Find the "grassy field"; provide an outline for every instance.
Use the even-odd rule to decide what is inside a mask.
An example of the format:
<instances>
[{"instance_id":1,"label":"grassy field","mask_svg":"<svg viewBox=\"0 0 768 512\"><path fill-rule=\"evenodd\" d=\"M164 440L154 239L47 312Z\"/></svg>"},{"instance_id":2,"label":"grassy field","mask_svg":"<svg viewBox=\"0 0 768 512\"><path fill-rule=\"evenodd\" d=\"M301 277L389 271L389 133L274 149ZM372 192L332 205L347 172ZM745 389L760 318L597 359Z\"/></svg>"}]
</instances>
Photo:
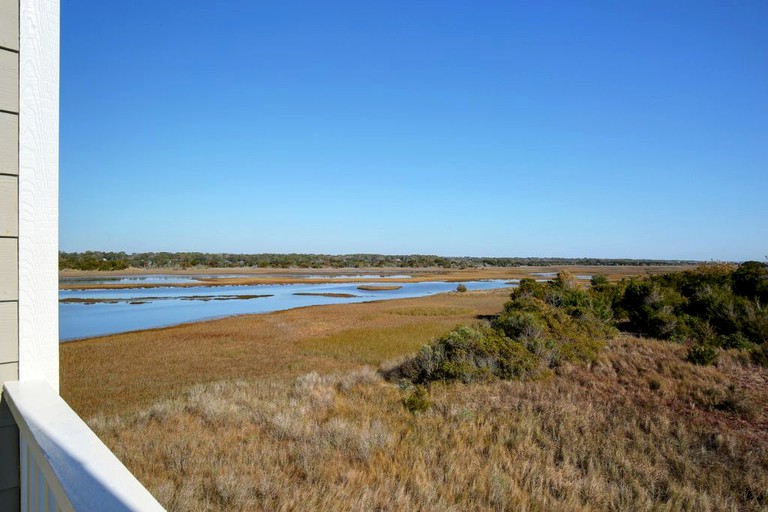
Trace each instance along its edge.
<instances>
[{"instance_id":1,"label":"grassy field","mask_svg":"<svg viewBox=\"0 0 768 512\"><path fill-rule=\"evenodd\" d=\"M356 368L361 361L374 366L390 358L413 352L432 338L448 331L458 324L475 322L477 317L497 313L507 298L509 292L499 290L486 292L453 293L415 299L302 308L268 314L241 316L65 343L60 346L61 381L62 395L82 417L87 417L99 412L110 413L146 406L154 400L174 395L192 385L220 380L265 378L292 379L310 371L335 372ZM355 337L356 342L350 345L350 337Z\"/></svg>"},{"instance_id":2,"label":"grassy field","mask_svg":"<svg viewBox=\"0 0 768 512\"><path fill-rule=\"evenodd\" d=\"M262 315L246 316L61 344L62 395L169 510L764 510L768 505L768 371L755 367L737 351L724 353L716 367L697 367L685 361L686 347L672 343L623 337L612 340L593 365L564 365L548 377L534 381L436 385L429 391L427 411L414 413L403 405L414 389L382 380L376 369L417 350L422 344L460 324L473 323L500 310L508 295L505 291L446 294L424 298L361 304L315 307Z\"/></svg>"}]
</instances>

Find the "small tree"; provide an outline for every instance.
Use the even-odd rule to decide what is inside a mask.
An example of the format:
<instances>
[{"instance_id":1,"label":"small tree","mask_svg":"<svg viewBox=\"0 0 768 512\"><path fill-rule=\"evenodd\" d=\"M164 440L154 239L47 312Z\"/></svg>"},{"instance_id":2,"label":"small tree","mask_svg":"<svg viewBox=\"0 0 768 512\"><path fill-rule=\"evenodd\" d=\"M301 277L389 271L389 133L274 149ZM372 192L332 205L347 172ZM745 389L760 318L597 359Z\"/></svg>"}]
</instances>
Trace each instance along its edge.
<instances>
[{"instance_id":1,"label":"small tree","mask_svg":"<svg viewBox=\"0 0 768 512\"><path fill-rule=\"evenodd\" d=\"M566 270L558 272L556 278L552 280L552 285L557 288L564 290L570 290L578 288L578 282L575 276L570 272Z\"/></svg>"}]
</instances>

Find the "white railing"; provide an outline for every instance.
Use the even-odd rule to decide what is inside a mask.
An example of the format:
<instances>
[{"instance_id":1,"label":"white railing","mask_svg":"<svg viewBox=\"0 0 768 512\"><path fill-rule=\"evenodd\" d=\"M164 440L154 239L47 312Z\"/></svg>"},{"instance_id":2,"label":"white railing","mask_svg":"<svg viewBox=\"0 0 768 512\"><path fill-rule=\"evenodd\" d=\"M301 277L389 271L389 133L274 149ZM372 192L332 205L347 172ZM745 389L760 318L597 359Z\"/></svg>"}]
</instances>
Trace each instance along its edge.
<instances>
[{"instance_id":1,"label":"white railing","mask_svg":"<svg viewBox=\"0 0 768 512\"><path fill-rule=\"evenodd\" d=\"M20 430L21 510L38 512L141 511L164 511L162 507L146 489L98 438L55 391L44 381L5 382L3 395Z\"/></svg>"}]
</instances>

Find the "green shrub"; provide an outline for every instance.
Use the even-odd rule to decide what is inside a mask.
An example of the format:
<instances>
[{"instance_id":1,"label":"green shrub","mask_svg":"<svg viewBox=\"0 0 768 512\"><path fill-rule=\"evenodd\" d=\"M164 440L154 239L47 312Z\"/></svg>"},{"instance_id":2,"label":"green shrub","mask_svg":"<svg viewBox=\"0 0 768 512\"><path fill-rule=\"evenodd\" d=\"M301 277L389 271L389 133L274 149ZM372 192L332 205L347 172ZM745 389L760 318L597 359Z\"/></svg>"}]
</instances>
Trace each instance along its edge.
<instances>
[{"instance_id":1,"label":"green shrub","mask_svg":"<svg viewBox=\"0 0 768 512\"><path fill-rule=\"evenodd\" d=\"M506 337L497 331L484 327L460 327L426 345L411 359L402 364L386 377L393 378L404 378L416 383L423 384L436 381L482 382L499 378L503 379L522 378L532 375L538 366L537 358L527 350L525 346Z\"/></svg>"},{"instance_id":2,"label":"green shrub","mask_svg":"<svg viewBox=\"0 0 768 512\"><path fill-rule=\"evenodd\" d=\"M457 285L456 290L457 292L461 292L462 293L467 291L467 286L462 283L461 283Z\"/></svg>"},{"instance_id":3,"label":"green shrub","mask_svg":"<svg viewBox=\"0 0 768 512\"><path fill-rule=\"evenodd\" d=\"M591 298L578 289L561 290L566 298L573 294L583 301L584 310L573 315L574 306L556 307L534 296L536 286L525 285L522 291L517 289L490 326L460 327L426 345L414 356L386 374L389 379L403 378L421 384L437 381L481 382L496 379L516 379L533 377L546 367L554 367L566 361L594 361L604 344L604 338L614 335L615 329L610 322L598 318L593 314ZM545 291L549 293L556 285L548 285Z\"/></svg>"},{"instance_id":4,"label":"green shrub","mask_svg":"<svg viewBox=\"0 0 768 512\"><path fill-rule=\"evenodd\" d=\"M428 390L423 386L414 386L409 394L403 401L404 408L413 413L422 413L428 411L432 406L432 402Z\"/></svg>"},{"instance_id":5,"label":"green shrub","mask_svg":"<svg viewBox=\"0 0 768 512\"><path fill-rule=\"evenodd\" d=\"M728 264L709 264L700 266L696 270L632 279L614 288L612 303L614 317L627 319L624 329L645 335L672 340L696 340L700 343L718 345L728 348L750 348L750 343L759 344L768 341L768 310L764 305L768 296L768 264L747 261L738 267ZM706 325L705 333L700 329Z\"/></svg>"},{"instance_id":6,"label":"green shrub","mask_svg":"<svg viewBox=\"0 0 768 512\"><path fill-rule=\"evenodd\" d=\"M753 343L745 336L740 332L738 332L733 334L726 336L721 337L720 343L722 348L727 349L738 349L742 350L747 349L751 349L755 347L755 344Z\"/></svg>"},{"instance_id":7,"label":"green shrub","mask_svg":"<svg viewBox=\"0 0 768 512\"><path fill-rule=\"evenodd\" d=\"M556 278L552 280L552 286L559 289L566 290L571 290L579 287L578 281L574 275L570 272L566 270L558 272Z\"/></svg>"},{"instance_id":8,"label":"green shrub","mask_svg":"<svg viewBox=\"0 0 768 512\"><path fill-rule=\"evenodd\" d=\"M536 339L542 337L547 328L546 325L537 312L515 310L502 313L494 320L493 326L502 331L507 337L518 340Z\"/></svg>"},{"instance_id":9,"label":"green shrub","mask_svg":"<svg viewBox=\"0 0 768 512\"><path fill-rule=\"evenodd\" d=\"M768 303L768 264L755 261L748 261L741 264L733 274L732 279L734 292L739 295L750 298L758 298L764 303Z\"/></svg>"},{"instance_id":10,"label":"green shrub","mask_svg":"<svg viewBox=\"0 0 768 512\"><path fill-rule=\"evenodd\" d=\"M544 283L540 283L531 278L524 278L520 280L518 287L514 289L511 295L511 299L520 298L537 298L543 300L545 295L545 287Z\"/></svg>"},{"instance_id":11,"label":"green shrub","mask_svg":"<svg viewBox=\"0 0 768 512\"><path fill-rule=\"evenodd\" d=\"M643 280L630 280L621 300L621 307L627 314L630 324L630 329L635 332L658 338L669 338L675 334L679 324L677 310L685 301L684 297L675 289L664 285L660 280L653 280L653 278L647 278Z\"/></svg>"},{"instance_id":12,"label":"green shrub","mask_svg":"<svg viewBox=\"0 0 768 512\"><path fill-rule=\"evenodd\" d=\"M753 348L750 352L750 356L754 364L768 368L768 344L764 343L757 347Z\"/></svg>"},{"instance_id":13,"label":"green shrub","mask_svg":"<svg viewBox=\"0 0 768 512\"><path fill-rule=\"evenodd\" d=\"M714 364L717 362L718 352L717 348L708 344L694 344L689 349L687 356L687 361L697 365L706 366Z\"/></svg>"}]
</instances>

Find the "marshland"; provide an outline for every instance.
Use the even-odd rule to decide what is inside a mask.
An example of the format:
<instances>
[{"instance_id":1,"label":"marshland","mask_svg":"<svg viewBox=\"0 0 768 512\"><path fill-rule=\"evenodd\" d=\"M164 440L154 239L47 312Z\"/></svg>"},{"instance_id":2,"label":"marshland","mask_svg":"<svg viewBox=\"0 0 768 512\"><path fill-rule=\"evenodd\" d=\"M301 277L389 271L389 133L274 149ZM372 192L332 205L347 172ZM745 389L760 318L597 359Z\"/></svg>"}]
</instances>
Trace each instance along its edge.
<instances>
[{"instance_id":1,"label":"marshland","mask_svg":"<svg viewBox=\"0 0 768 512\"><path fill-rule=\"evenodd\" d=\"M446 293L414 298L307 307L120 334L60 344L62 395L168 510L273 510L277 509L390 510L478 509L482 510L619 509L759 510L768 506L768 385L763 337L768 322L761 305L766 265L749 266L712 265L641 272L595 268L550 269L557 277L541 278L542 269L524 269L521 287Z\"/></svg>"},{"instance_id":2,"label":"marshland","mask_svg":"<svg viewBox=\"0 0 768 512\"><path fill-rule=\"evenodd\" d=\"M61 177L40 187L58 201L32 202L29 181L55 154L36 155L29 144L0 144L19 156L18 168L4 174L3 194L19 190L18 219L59 209L58 228L47 241L59 246L60 394L151 493L170 511L768 511L768 145L767 2L337 2L111 2L83 0L61 4ZM27 306L32 247L22 239L3 253L19 272L19 340L30 335ZM40 77L23 52L36 49L23 37L20 55L0 47L28 85ZM46 109L2 126L29 139ZM29 105L35 88L19 87L20 106Z\"/></svg>"}]
</instances>

